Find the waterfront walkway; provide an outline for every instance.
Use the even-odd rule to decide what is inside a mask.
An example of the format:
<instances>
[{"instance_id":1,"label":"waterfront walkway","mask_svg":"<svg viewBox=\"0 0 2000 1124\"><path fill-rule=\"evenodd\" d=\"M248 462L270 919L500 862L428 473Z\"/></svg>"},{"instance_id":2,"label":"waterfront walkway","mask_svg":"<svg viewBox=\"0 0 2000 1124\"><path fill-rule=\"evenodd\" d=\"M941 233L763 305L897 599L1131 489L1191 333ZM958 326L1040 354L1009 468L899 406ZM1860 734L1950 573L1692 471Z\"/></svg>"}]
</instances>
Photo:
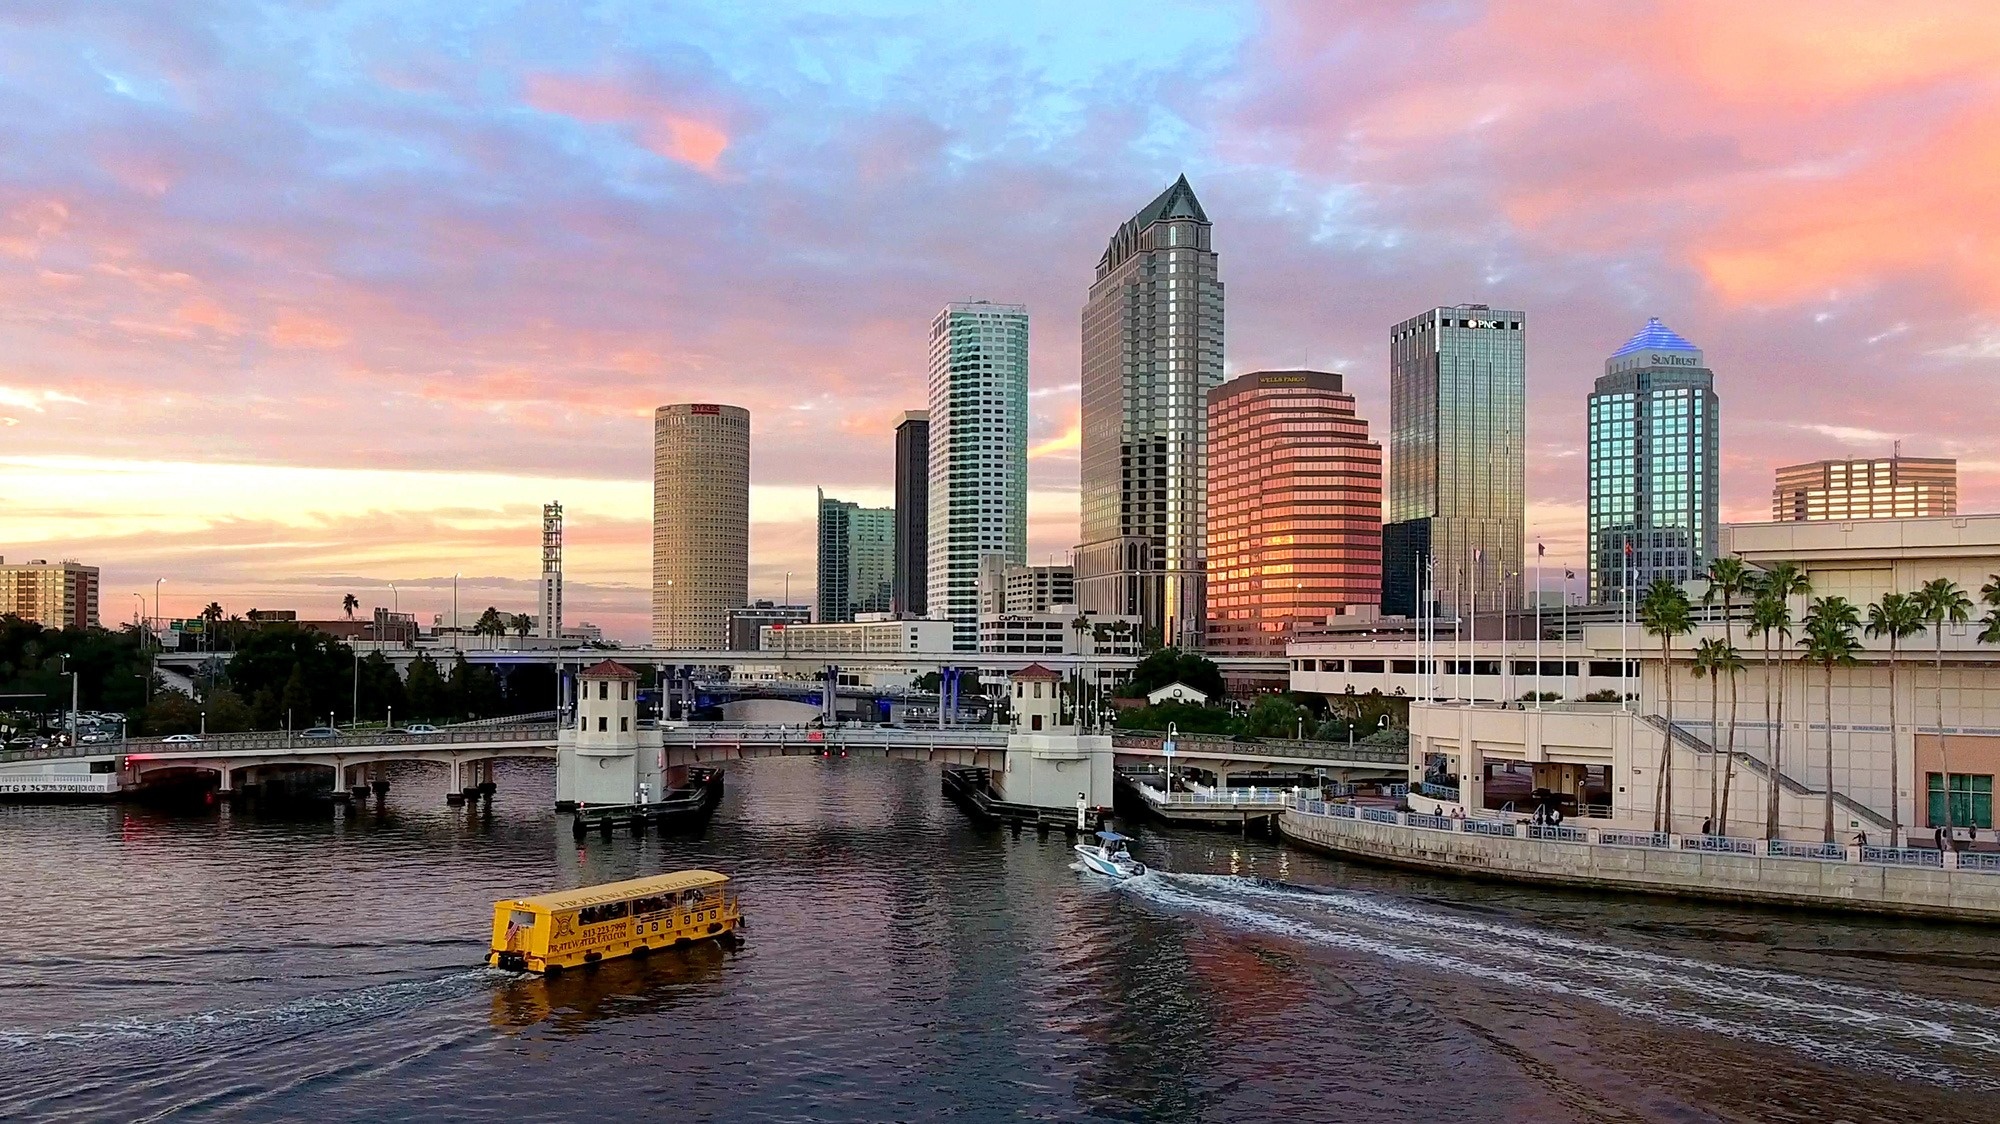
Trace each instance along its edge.
<instances>
[{"instance_id":1,"label":"waterfront walkway","mask_svg":"<svg viewBox=\"0 0 2000 1124\"><path fill-rule=\"evenodd\" d=\"M1280 816L1280 829L1288 839L1339 855L1451 874L1592 888L2000 923L2000 854L1675 834L1573 825L1540 825L1481 818L1457 818L1301 798Z\"/></svg>"}]
</instances>

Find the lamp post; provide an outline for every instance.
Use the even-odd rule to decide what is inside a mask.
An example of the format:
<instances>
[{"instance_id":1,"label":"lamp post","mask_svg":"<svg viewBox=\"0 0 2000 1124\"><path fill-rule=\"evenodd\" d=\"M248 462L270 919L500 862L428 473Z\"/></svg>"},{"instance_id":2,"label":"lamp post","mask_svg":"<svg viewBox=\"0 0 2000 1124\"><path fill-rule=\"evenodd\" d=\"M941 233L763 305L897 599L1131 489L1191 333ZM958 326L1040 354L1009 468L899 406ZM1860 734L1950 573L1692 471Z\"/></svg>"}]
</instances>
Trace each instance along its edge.
<instances>
[{"instance_id":1,"label":"lamp post","mask_svg":"<svg viewBox=\"0 0 2000 1124\"><path fill-rule=\"evenodd\" d=\"M360 653L357 647L354 651L353 685L352 692L350 729L358 727L358 686Z\"/></svg>"},{"instance_id":2,"label":"lamp post","mask_svg":"<svg viewBox=\"0 0 2000 1124\"><path fill-rule=\"evenodd\" d=\"M164 577L156 579L155 585L154 608L153 621L156 629L161 618L160 613L160 589L164 581Z\"/></svg>"},{"instance_id":3,"label":"lamp post","mask_svg":"<svg viewBox=\"0 0 2000 1124\"><path fill-rule=\"evenodd\" d=\"M453 578L453 600L452 623L454 647L458 648L462 646L459 631L459 613L458 588L459 574L455 572Z\"/></svg>"}]
</instances>

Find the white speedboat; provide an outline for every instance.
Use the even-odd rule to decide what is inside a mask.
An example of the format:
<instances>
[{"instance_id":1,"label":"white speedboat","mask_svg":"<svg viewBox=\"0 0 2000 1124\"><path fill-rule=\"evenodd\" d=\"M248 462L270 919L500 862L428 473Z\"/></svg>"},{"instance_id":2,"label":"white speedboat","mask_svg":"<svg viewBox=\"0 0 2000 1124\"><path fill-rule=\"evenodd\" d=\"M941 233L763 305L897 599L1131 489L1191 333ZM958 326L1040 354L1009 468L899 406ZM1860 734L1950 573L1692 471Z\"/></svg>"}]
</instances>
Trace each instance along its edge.
<instances>
[{"instance_id":1,"label":"white speedboat","mask_svg":"<svg viewBox=\"0 0 2000 1124\"><path fill-rule=\"evenodd\" d=\"M1086 868L1116 880L1127 879L1147 874L1147 867L1131 856L1127 849L1128 837L1112 831L1098 831L1098 844L1078 844L1073 848Z\"/></svg>"}]
</instances>

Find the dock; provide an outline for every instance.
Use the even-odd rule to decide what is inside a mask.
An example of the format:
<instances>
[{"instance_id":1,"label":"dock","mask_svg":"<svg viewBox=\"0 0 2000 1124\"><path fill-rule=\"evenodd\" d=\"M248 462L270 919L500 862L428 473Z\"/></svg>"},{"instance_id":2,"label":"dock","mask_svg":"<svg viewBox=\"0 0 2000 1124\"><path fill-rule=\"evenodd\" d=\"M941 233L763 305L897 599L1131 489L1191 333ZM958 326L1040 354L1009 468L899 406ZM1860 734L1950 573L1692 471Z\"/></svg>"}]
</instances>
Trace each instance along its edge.
<instances>
[{"instance_id":1,"label":"dock","mask_svg":"<svg viewBox=\"0 0 2000 1124\"><path fill-rule=\"evenodd\" d=\"M1099 807L1087 808L1084 813L1085 825L1080 830L1077 811L1072 808L1054 808L1009 802L1000 798L992 788L990 771L983 767L949 767L943 770L942 788L944 793L976 821L987 823L1005 823L1014 827L1031 826L1040 831L1061 830L1070 835L1103 829L1111 822L1110 809Z\"/></svg>"},{"instance_id":2,"label":"dock","mask_svg":"<svg viewBox=\"0 0 2000 1124\"><path fill-rule=\"evenodd\" d=\"M650 827L670 828L704 821L722 797L724 785L722 769L691 766L686 787L669 790L659 800L642 803L610 804L580 804L571 808L573 837L583 839L594 829L607 836L620 827L640 835Z\"/></svg>"},{"instance_id":3,"label":"dock","mask_svg":"<svg viewBox=\"0 0 2000 1124\"><path fill-rule=\"evenodd\" d=\"M1149 816L1173 825L1234 828L1246 834L1254 828L1268 835L1276 835L1278 816L1296 800L1298 791L1289 787L1207 786L1177 775L1151 770L1120 769L1117 775L1118 796L1124 803Z\"/></svg>"}]
</instances>

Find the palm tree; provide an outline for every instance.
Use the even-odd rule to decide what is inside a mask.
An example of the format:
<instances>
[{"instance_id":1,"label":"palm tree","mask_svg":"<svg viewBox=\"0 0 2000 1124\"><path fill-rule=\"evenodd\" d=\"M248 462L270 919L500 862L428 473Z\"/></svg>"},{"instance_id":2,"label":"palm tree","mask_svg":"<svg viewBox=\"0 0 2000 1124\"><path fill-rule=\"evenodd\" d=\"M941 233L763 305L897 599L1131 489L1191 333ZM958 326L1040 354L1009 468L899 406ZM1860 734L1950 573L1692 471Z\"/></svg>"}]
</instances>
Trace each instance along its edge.
<instances>
[{"instance_id":1,"label":"palm tree","mask_svg":"<svg viewBox=\"0 0 2000 1124\"><path fill-rule=\"evenodd\" d=\"M1824 710L1826 717L1825 761L1826 789L1824 799L1824 841L1829 844L1835 841L1833 802L1833 717L1831 697L1831 683L1834 666L1852 666L1859 643L1854 634L1860 620L1856 607L1841 596L1814 598L1804 622L1805 633L1801 640L1806 660L1819 664L1823 672Z\"/></svg>"},{"instance_id":2,"label":"palm tree","mask_svg":"<svg viewBox=\"0 0 2000 1124\"><path fill-rule=\"evenodd\" d=\"M1672 638L1692 631L1691 606L1681 587L1662 577L1650 586L1639 607L1639 618L1646 632L1659 637L1662 645L1664 716L1665 720L1660 777L1656 784L1655 831L1672 832L1672 801L1673 691Z\"/></svg>"},{"instance_id":3,"label":"palm tree","mask_svg":"<svg viewBox=\"0 0 2000 1124\"><path fill-rule=\"evenodd\" d=\"M1908 595L1891 592L1883 595L1879 601L1867 607L1866 634L1870 637L1887 639L1889 644L1890 718L1891 745L1890 749L1891 811L1890 846L1901 846L1899 763L1899 725L1897 719L1899 649L1900 641L1924 631L1925 626L1918 604ZM2000 583L1990 587L2000 594Z\"/></svg>"},{"instance_id":4,"label":"palm tree","mask_svg":"<svg viewBox=\"0 0 2000 1124\"><path fill-rule=\"evenodd\" d=\"M1725 676L1730 677L1733 695L1735 676L1744 669L1739 651L1729 641L1710 637L1701 641L1694 656L1692 670L1695 678L1709 678L1711 689L1711 717L1719 714L1720 680ZM1727 834L1728 783L1733 777L1733 770L1725 774L1725 758L1718 752L1711 766L1711 796L1710 819L1717 834Z\"/></svg>"},{"instance_id":5,"label":"palm tree","mask_svg":"<svg viewBox=\"0 0 2000 1124\"><path fill-rule=\"evenodd\" d=\"M1780 779L1782 775L1782 743L1785 726L1785 688L1788 675L1782 652L1792 636L1790 598L1810 594L1810 581L1795 563L1783 561L1774 565L1761 580L1753 607L1753 627L1763 634L1765 659L1766 721L1771 736L1766 817L1766 838L1775 840L1779 835L1780 805ZM1774 632L1780 643L1775 648L1771 642Z\"/></svg>"},{"instance_id":6,"label":"palm tree","mask_svg":"<svg viewBox=\"0 0 2000 1124\"><path fill-rule=\"evenodd\" d=\"M533 627L533 620L528 614L514 614L511 618L511 624L518 637L524 639L528 636Z\"/></svg>"},{"instance_id":7,"label":"palm tree","mask_svg":"<svg viewBox=\"0 0 2000 1124\"><path fill-rule=\"evenodd\" d=\"M489 647L492 639L505 634L506 626L497 608L488 606L476 621L473 631L475 635L489 637Z\"/></svg>"},{"instance_id":8,"label":"palm tree","mask_svg":"<svg viewBox=\"0 0 2000 1124\"><path fill-rule=\"evenodd\" d=\"M359 604L358 598L353 593L348 593L343 596L342 603L344 614L348 619L352 619Z\"/></svg>"},{"instance_id":9,"label":"palm tree","mask_svg":"<svg viewBox=\"0 0 2000 1124\"><path fill-rule=\"evenodd\" d=\"M1953 580L1939 577L1925 583L1909 596L1917 605L1921 617L1933 634L1934 650L1936 729L1945 796L1946 828L1956 827L1949 793L1951 789L1948 751L1943 733L1942 708L1942 632L1945 624L1962 625L1969 619L1972 602Z\"/></svg>"},{"instance_id":10,"label":"palm tree","mask_svg":"<svg viewBox=\"0 0 2000 1124\"><path fill-rule=\"evenodd\" d=\"M211 601L201 612L200 616L204 621L212 623L221 621L225 614L223 609L218 602Z\"/></svg>"},{"instance_id":11,"label":"palm tree","mask_svg":"<svg viewBox=\"0 0 2000 1124\"><path fill-rule=\"evenodd\" d=\"M1738 712L1738 675L1742 669L1740 654L1735 648L1733 638L1733 601L1739 594L1754 593L1757 584L1756 572L1746 565L1740 557L1719 557L1712 560L1707 575L1709 585L1704 594L1704 602L1718 598L1722 604L1726 643L1738 657L1735 668L1724 669L1729 676L1729 693L1730 713L1726 740L1721 760L1724 770L1718 826L1726 825L1728 806L1734 771L1734 757Z\"/></svg>"}]
</instances>

